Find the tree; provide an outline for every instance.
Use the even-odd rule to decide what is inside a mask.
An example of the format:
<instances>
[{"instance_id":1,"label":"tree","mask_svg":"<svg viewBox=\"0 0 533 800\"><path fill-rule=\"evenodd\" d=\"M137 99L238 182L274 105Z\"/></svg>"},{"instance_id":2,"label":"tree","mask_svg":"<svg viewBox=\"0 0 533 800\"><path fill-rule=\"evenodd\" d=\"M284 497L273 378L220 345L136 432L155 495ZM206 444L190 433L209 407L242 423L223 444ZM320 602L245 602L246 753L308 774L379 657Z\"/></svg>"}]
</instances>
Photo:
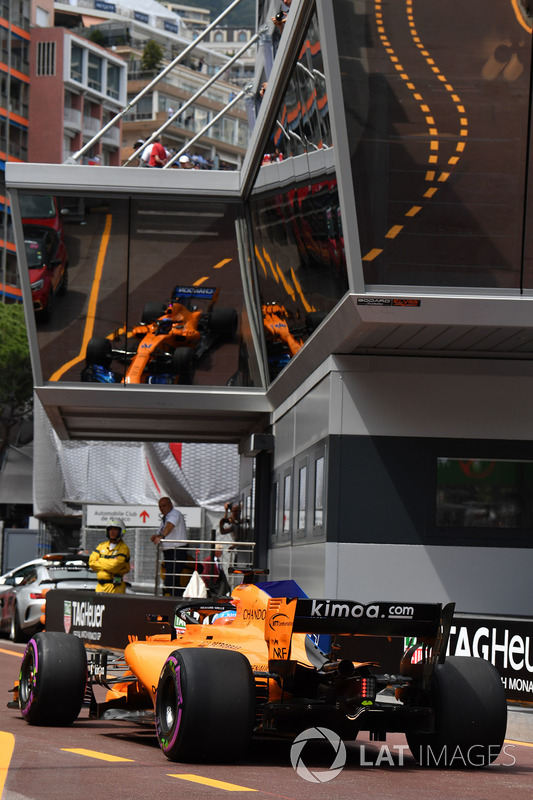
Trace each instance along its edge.
<instances>
[{"instance_id":1,"label":"tree","mask_svg":"<svg viewBox=\"0 0 533 800\"><path fill-rule=\"evenodd\" d=\"M33 403L33 381L24 314L22 305L0 303L0 394L0 466L3 460L4 454L10 442L16 433L22 422L31 418Z\"/></svg>"},{"instance_id":2,"label":"tree","mask_svg":"<svg viewBox=\"0 0 533 800\"><path fill-rule=\"evenodd\" d=\"M107 40L104 34L97 26L93 26L88 34L87 39L103 47L107 47Z\"/></svg>"},{"instance_id":3,"label":"tree","mask_svg":"<svg viewBox=\"0 0 533 800\"><path fill-rule=\"evenodd\" d=\"M160 45L154 40L151 39L147 41L143 51L141 62L142 69L148 71L159 70L163 58L164 52Z\"/></svg>"}]
</instances>

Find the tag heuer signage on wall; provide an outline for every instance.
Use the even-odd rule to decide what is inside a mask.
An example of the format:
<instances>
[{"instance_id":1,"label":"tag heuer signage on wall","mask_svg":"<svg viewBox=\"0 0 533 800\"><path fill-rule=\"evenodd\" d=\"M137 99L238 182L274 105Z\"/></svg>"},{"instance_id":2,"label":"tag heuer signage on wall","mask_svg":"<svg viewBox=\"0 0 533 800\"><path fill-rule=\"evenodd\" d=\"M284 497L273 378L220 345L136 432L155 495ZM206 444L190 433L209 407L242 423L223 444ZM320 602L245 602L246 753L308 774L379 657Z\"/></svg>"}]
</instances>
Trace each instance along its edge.
<instances>
[{"instance_id":1,"label":"tag heuer signage on wall","mask_svg":"<svg viewBox=\"0 0 533 800\"><path fill-rule=\"evenodd\" d=\"M158 528L161 521L161 516L158 505L86 505L86 526L103 528L113 519L119 519L123 520L127 528L138 528L143 527ZM202 507L177 507L184 517L187 528L202 528Z\"/></svg>"}]
</instances>

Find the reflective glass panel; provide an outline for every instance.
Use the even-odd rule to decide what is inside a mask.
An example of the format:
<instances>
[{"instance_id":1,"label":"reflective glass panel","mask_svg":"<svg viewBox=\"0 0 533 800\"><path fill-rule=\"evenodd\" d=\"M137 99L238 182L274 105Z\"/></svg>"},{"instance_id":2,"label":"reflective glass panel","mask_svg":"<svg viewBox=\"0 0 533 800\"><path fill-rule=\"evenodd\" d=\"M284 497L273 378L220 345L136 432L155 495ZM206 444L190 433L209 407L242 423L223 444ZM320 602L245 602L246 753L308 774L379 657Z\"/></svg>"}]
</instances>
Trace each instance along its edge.
<instances>
[{"instance_id":1,"label":"reflective glass panel","mask_svg":"<svg viewBox=\"0 0 533 800\"><path fill-rule=\"evenodd\" d=\"M270 378L273 379L298 351L311 334L348 289L344 244L336 179L316 181L285 192L253 200L251 204L252 224L265 338Z\"/></svg>"},{"instance_id":2,"label":"reflective glass panel","mask_svg":"<svg viewBox=\"0 0 533 800\"><path fill-rule=\"evenodd\" d=\"M437 465L437 487L436 524L443 527L494 528L531 528L533 524L533 462L504 460L439 458Z\"/></svg>"},{"instance_id":3,"label":"reflective glass panel","mask_svg":"<svg viewBox=\"0 0 533 800\"><path fill-rule=\"evenodd\" d=\"M324 485L324 458L321 457L315 460L315 477L314 516L314 527L323 526L323 507Z\"/></svg>"},{"instance_id":4,"label":"reflective glass panel","mask_svg":"<svg viewBox=\"0 0 533 800\"><path fill-rule=\"evenodd\" d=\"M76 381L118 384L213 385L217 386L256 385L259 377L251 372L257 359L249 358L249 326L242 325L244 304L235 230L236 216L241 213L239 205L148 197L21 197L23 229L32 261L30 277L44 381Z\"/></svg>"},{"instance_id":5,"label":"reflective glass panel","mask_svg":"<svg viewBox=\"0 0 533 800\"><path fill-rule=\"evenodd\" d=\"M296 63L291 73L283 99L277 111L266 149L264 160L265 164L325 148L332 147L328 102L321 45L316 13L312 19L302 43Z\"/></svg>"},{"instance_id":6,"label":"reflective glass panel","mask_svg":"<svg viewBox=\"0 0 533 800\"><path fill-rule=\"evenodd\" d=\"M531 30L530 3L501 0L477 0L451 5L440 0L337 0L333 3L358 222L366 284L475 287L520 289L522 280L524 206L530 110ZM530 234L525 247L531 252Z\"/></svg>"}]
</instances>

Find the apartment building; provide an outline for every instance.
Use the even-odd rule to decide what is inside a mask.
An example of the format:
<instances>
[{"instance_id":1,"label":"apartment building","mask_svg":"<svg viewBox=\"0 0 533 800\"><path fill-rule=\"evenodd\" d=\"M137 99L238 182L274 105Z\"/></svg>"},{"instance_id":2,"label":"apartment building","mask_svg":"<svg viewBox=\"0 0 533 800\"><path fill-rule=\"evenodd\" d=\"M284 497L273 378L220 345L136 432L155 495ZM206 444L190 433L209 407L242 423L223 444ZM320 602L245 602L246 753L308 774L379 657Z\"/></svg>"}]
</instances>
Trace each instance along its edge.
<instances>
[{"instance_id":1,"label":"apartment building","mask_svg":"<svg viewBox=\"0 0 533 800\"><path fill-rule=\"evenodd\" d=\"M46 163L62 163L93 137L102 127L119 113L126 103L127 89L127 69L123 59L102 47L64 28L33 28L31 39L30 61L31 69L30 115L33 122L28 134L28 156L30 161ZM118 123L111 128L85 157L85 163L95 162L110 165L120 165L121 127Z\"/></svg>"}]
</instances>

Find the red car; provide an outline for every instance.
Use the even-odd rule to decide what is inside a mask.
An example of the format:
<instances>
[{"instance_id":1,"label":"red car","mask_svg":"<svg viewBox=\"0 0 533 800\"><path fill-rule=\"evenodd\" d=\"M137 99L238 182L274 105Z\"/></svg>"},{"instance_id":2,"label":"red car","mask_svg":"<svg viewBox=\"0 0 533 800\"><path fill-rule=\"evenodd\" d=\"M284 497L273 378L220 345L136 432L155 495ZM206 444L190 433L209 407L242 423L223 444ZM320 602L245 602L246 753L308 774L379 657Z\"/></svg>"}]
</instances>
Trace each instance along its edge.
<instances>
[{"instance_id":1,"label":"red car","mask_svg":"<svg viewBox=\"0 0 533 800\"><path fill-rule=\"evenodd\" d=\"M56 294L64 294L68 287L68 257L66 247L62 236L52 227L25 225L24 229L26 254L32 293L33 306L37 318L47 322L51 318L54 299Z\"/></svg>"}]
</instances>

